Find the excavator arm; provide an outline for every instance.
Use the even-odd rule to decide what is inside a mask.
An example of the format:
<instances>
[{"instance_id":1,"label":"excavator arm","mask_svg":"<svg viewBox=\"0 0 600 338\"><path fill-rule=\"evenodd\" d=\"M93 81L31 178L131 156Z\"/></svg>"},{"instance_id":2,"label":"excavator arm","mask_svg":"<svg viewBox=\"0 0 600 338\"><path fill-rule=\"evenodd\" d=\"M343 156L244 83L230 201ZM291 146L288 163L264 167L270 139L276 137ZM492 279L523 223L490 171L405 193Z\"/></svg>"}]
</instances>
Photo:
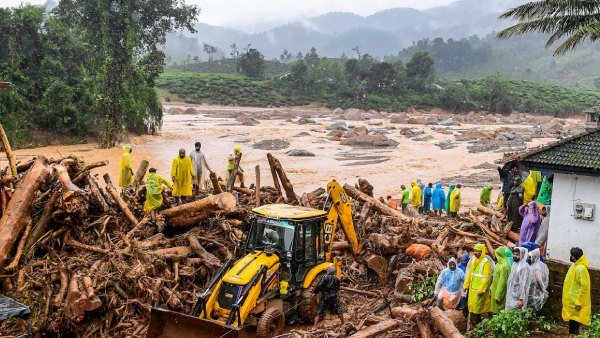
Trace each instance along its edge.
<instances>
[{"instance_id":1,"label":"excavator arm","mask_svg":"<svg viewBox=\"0 0 600 338\"><path fill-rule=\"evenodd\" d=\"M326 261L331 261L333 242L337 226L340 224L347 240L350 245L355 260L366 265L371 269L376 272L382 282L387 278L388 263L386 259L381 256L364 251L364 243L359 240L353 218L351 201L343 188L334 180L327 184L328 197L331 201L331 206L328 214L328 218L324 225L324 245L328 248L326 256Z\"/></svg>"}]
</instances>

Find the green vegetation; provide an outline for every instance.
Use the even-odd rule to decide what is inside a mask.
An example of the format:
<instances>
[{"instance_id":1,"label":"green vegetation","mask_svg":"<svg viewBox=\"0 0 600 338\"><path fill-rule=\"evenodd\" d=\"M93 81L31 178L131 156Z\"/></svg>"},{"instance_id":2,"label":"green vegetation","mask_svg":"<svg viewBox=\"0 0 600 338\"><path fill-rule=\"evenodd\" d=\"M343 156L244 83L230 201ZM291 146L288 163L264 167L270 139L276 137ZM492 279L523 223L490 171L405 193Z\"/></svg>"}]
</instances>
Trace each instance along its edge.
<instances>
[{"instance_id":1,"label":"green vegetation","mask_svg":"<svg viewBox=\"0 0 600 338\"><path fill-rule=\"evenodd\" d=\"M420 302L433 297L434 295L435 287L437 279L437 275L434 274L422 282L414 283L408 287L411 294L410 300L412 304L413 303Z\"/></svg>"},{"instance_id":2,"label":"green vegetation","mask_svg":"<svg viewBox=\"0 0 600 338\"><path fill-rule=\"evenodd\" d=\"M485 319L467 335L471 338L486 338L490 337L505 338L516 338L532 336L535 332L530 328L533 322L535 327L546 330L552 329L552 324L547 321L543 316L538 316L532 308L529 308L525 311L502 311L498 314L494 315L491 319Z\"/></svg>"},{"instance_id":3,"label":"green vegetation","mask_svg":"<svg viewBox=\"0 0 600 338\"><path fill-rule=\"evenodd\" d=\"M595 338L600 337L600 314L594 314L592 318L592 325L588 328L583 327L585 331L581 334L576 336L576 338Z\"/></svg>"}]
</instances>

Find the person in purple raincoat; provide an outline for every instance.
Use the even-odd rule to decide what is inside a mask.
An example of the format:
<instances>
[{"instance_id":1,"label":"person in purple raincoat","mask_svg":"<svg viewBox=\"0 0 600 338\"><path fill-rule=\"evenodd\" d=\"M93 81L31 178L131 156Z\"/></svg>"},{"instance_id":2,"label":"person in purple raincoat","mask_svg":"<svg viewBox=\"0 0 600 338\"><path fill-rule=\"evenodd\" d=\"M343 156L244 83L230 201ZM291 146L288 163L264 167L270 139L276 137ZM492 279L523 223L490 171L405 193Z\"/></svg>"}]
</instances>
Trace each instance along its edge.
<instances>
[{"instance_id":1,"label":"person in purple raincoat","mask_svg":"<svg viewBox=\"0 0 600 338\"><path fill-rule=\"evenodd\" d=\"M520 236L519 245L526 242L535 242L538 230L541 222L541 218L535 200L526 205L522 205L519 209L519 212L523 219L520 232Z\"/></svg>"}]
</instances>

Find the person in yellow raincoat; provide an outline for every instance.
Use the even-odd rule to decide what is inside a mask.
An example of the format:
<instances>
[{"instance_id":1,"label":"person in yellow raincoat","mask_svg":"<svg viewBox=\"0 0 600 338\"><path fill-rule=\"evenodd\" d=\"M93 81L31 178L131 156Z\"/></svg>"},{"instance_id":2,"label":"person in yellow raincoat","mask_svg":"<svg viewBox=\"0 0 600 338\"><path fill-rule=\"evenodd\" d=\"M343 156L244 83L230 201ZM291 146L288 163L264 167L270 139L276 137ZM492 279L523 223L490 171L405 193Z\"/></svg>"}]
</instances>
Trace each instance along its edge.
<instances>
[{"instance_id":1,"label":"person in yellow raincoat","mask_svg":"<svg viewBox=\"0 0 600 338\"><path fill-rule=\"evenodd\" d=\"M571 249L571 254L570 259L574 264L571 265L565 277L562 298L562 319L569 322L569 334L574 335L578 335L580 324L591 326L591 289L590 278L588 270L589 262L586 258L582 249L576 247Z\"/></svg>"},{"instance_id":2,"label":"person in yellow raincoat","mask_svg":"<svg viewBox=\"0 0 600 338\"><path fill-rule=\"evenodd\" d=\"M149 173L146 180L146 199L144 205L144 211L151 214L152 220L154 222L156 221L156 217L155 210L161 206L163 202L163 198L162 194L163 188L163 184L171 188L174 187L172 183L155 172L158 171L154 168L150 168Z\"/></svg>"},{"instance_id":3,"label":"person in yellow raincoat","mask_svg":"<svg viewBox=\"0 0 600 338\"><path fill-rule=\"evenodd\" d=\"M132 168L132 158L131 154L132 150L132 146L128 145L122 146L122 153L120 161L120 167L119 186L122 188L126 188L130 186L133 182L134 178L134 174Z\"/></svg>"},{"instance_id":4,"label":"person in yellow raincoat","mask_svg":"<svg viewBox=\"0 0 600 338\"><path fill-rule=\"evenodd\" d=\"M474 250L474 257L468 267L463 286L463 295L468 295L468 300L469 322L471 328L473 328L482 320L482 314L490 313L491 307L491 300L490 287L492 275L492 264L486 256L486 246L480 243L475 245Z\"/></svg>"},{"instance_id":5,"label":"person in yellow raincoat","mask_svg":"<svg viewBox=\"0 0 600 338\"><path fill-rule=\"evenodd\" d=\"M452 217L458 217L458 213L460 209L461 203L461 188L462 188L461 184L457 184L455 188L452 192L450 196L449 210L451 218Z\"/></svg>"},{"instance_id":6,"label":"person in yellow raincoat","mask_svg":"<svg viewBox=\"0 0 600 338\"><path fill-rule=\"evenodd\" d=\"M192 196L192 179L194 176L191 158L186 155L185 149L179 149L179 155L172 161L171 175L173 182L173 187L172 196L177 197L178 204L181 204L181 197L188 197Z\"/></svg>"},{"instance_id":7,"label":"person in yellow raincoat","mask_svg":"<svg viewBox=\"0 0 600 338\"><path fill-rule=\"evenodd\" d=\"M529 175L522 184L524 191L523 204L527 204L532 201L537 194L537 190L538 186L542 181L542 176L540 171L531 170Z\"/></svg>"},{"instance_id":8,"label":"person in yellow raincoat","mask_svg":"<svg viewBox=\"0 0 600 338\"><path fill-rule=\"evenodd\" d=\"M419 211L421 206L422 192L421 188L418 186L418 182L413 180L412 184L411 195L411 204L414 209L418 212Z\"/></svg>"}]
</instances>

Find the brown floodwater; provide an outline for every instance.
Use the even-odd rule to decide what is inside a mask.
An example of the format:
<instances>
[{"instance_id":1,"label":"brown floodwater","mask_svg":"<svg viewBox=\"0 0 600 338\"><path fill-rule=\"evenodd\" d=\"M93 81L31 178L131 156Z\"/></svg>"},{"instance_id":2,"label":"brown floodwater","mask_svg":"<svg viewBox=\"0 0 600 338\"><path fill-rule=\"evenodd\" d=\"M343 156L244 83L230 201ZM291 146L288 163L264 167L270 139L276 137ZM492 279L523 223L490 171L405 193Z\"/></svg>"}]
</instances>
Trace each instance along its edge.
<instances>
[{"instance_id":1,"label":"brown floodwater","mask_svg":"<svg viewBox=\"0 0 600 338\"><path fill-rule=\"evenodd\" d=\"M434 139L427 141L413 141L399 134L398 130L392 130L388 137L399 142L398 147L391 149L367 149L342 146L337 142L328 140L326 127L333 123L331 110L320 108L279 108L275 110L303 113L314 113L317 124L300 125L280 119L262 120L255 126L244 126L229 117L231 112L255 113L273 110L265 108L202 106L187 104L165 104L166 109L177 107L181 108L194 107L200 112L195 115L165 115L160 136L133 136L129 142L133 147L134 166L144 158L165 177L169 177L171 162L181 148L191 151L196 141L200 141L209 164L219 175L225 177L227 157L235 145L241 145L243 154L241 166L245 169L248 184L254 182L254 166L260 165L262 185L273 185L266 156L269 151L281 161L297 193L307 192L326 185L329 180L335 179L339 182L354 184L360 176L374 185L376 196L399 195L401 183L409 187L411 181L420 178L426 183L434 183L443 177L464 176L482 171L472 167L486 162L491 163L502 157L502 153L488 152L474 154L467 152L467 143L459 143L457 149L443 150L433 144L455 137L434 132L429 125L393 125L398 128L405 127L424 130L426 135L431 135ZM54 146L16 151L17 159L22 161L38 155L54 158L70 155L80 156L87 162L109 160L109 166L95 170L99 174L109 173L115 184L118 180L119 160L122 148L99 149L95 143L80 145ZM270 151L255 149L250 146L260 140L279 139L288 141L291 145L287 149ZM463 205L472 206L478 202L479 189L463 188ZM316 157L292 157L284 154L289 149L302 149L314 153ZM370 128L382 128L390 124L388 120L381 118L382 126L370 126L367 121L347 121L348 124ZM476 127L482 130L492 130L505 127L501 125L463 125L451 128L464 129ZM551 141L551 139L535 139L528 146L535 146ZM308 132L309 136L295 136L301 132ZM381 157L389 160L378 163Z\"/></svg>"}]
</instances>

